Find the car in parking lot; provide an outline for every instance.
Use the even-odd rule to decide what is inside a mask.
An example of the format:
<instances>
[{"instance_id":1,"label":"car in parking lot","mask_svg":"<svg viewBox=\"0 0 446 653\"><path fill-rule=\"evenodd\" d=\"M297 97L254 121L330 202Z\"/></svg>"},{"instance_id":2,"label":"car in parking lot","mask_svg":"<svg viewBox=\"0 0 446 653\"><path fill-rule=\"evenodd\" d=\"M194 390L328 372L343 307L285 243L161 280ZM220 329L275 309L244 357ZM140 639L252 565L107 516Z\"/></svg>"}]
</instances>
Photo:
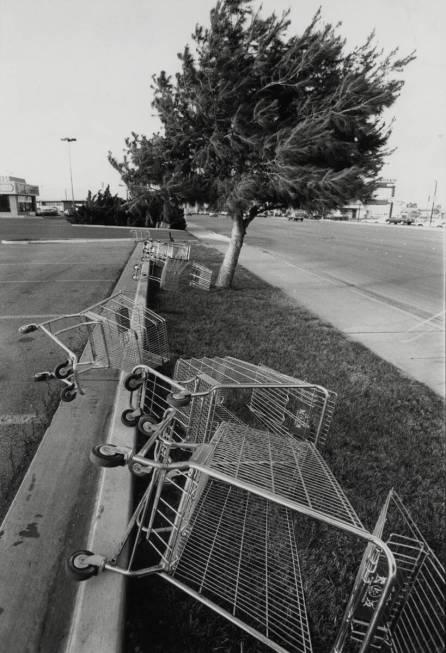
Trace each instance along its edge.
<instances>
[{"instance_id":1,"label":"car in parking lot","mask_svg":"<svg viewBox=\"0 0 446 653\"><path fill-rule=\"evenodd\" d=\"M410 225L414 223L415 222L415 218L405 215L402 215L398 216L393 216L387 219L386 218L386 223L389 224L403 224Z\"/></svg>"},{"instance_id":2,"label":"car in parking lot","mask_svg":"<svg viewBox=\"0 0 446 653\"><path fill-rule=\"evenodd\" d=\"M59 215L59 211L57 207L55 206L42 206L37 208L36 213L37 215L46 216L57 216Z\"/></svg>"}]
</instances>

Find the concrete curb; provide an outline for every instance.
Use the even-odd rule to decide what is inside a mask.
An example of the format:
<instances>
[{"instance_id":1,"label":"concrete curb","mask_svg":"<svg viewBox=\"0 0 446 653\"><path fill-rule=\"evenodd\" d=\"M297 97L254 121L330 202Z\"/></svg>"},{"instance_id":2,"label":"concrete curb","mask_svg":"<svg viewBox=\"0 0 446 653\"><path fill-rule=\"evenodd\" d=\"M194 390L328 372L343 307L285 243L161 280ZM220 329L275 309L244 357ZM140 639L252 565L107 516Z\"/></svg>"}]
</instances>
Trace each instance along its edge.
<instances>
[{"instance_id":1,"label":"concrete curb","mask_svg":"<svg viewBox=\"0 0 446 653\"><path fill-rule=\"evenodd\" d=\"M66 653L94 653L103 651L120 653L122 646L122 628L124 624L126 578L120 574L104 573L84 583L80 583L76 601ZM103 469L96 498L95 510L90 525L90 534L86 550L111 556L116 550L127 526L132 510L132 476L126 468ZM128 408L128 392L122 387L125 373L121 373L115 397L113 414L107 440L113 444L132 447L135 439L135 430L122 425L120 417L124 409ZM136 304L146 307L147 281L139 280L135 298Z\"/></svg>"},{"instance_id":2,"label":"concrete curb","mask_svg":"<svg viewBox=\"0 0 446 653\"><path fill-rule=\"evenodd\" d=\"M90 617L97 621L95 628L107 639L107 643L90 645L82 622L78 620L78 631L70 626L74 601L80 585L65 579L64 562L73 551L85 548L91 524L96 529L101 514L105 515L104 524L116 513L123 523L127 521L126 505L130 506L130 475L125 468L120 476L113 469L113 490L119 484L119 504L115 495L102 494L96 498L96 487L107 488L102 472L91 464L88 456L91 446L104 439L104 435L115 425L118 412L114 397L119 374L111 370L96 370L84 376L86 394L79 396L73 404L60 404L0 528L0 633L1 649L10 653L30 653L65 650L67 643L85 640L83 649L79 647L71 651L120 651L122 621L115 615L121 615L124 603L124 583L118 574L104 574L97 581L106 581L106 599L98 600ZM115 292L135 287L131 277L133 265L140 260L142 246L138 245L130 257L115 288ZM113 538L109 530L100 532L109 545L113 546ZM117 536L122 535L121 524L117 524ZM82 615L77 602L75 615ZM107 617L106 610L111 610L111 617ZM89 540L94 543L94 533Z\"/></svg>"}]
</instances>

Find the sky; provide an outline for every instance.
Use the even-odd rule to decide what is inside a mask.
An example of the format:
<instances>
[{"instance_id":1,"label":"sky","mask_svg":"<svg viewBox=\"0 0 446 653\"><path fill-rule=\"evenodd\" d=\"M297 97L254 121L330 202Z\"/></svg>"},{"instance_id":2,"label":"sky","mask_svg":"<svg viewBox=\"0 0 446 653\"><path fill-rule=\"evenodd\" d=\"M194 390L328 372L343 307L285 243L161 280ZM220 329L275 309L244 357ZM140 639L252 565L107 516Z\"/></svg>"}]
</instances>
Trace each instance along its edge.
<instances>
[{"instance_id":1,"label":"sky","mask_svg":"<svg viewBox=\"0 0 446 653\"><path fill-rule=\"evenodd\" d=\"M120 160L125 148L125 139L133 132L149 136L161 126L151 107L151 76L163 70L173 74L179 67L177 53L183 49L197 23L206 25L214 0L21 0L0 0L0 175L23 177L30 183L40 186L40 199L71 198L68 146L61 138L77 138L71 145L72 169L75 199L84 199L89 189L95 192L109 184L113 192L125 197L125 190L118 175L107 161L108 150ZM446 0L262 0L263 16L291 8L291 32L301 34L320 5L324 22L342 23L338 30L347 40L347 49L359 45L374 28L377 42L387 52L398 46L403 56L416 49L417 57L404 71L405 85L399 98L386 115L387 120L395 119L390 146L396 150L388 158L381 175L397 180L397 200L417 202L424 209L432 200L434 181L438 181L437 200L446 206Z\"/></svg>"}]
</instances>

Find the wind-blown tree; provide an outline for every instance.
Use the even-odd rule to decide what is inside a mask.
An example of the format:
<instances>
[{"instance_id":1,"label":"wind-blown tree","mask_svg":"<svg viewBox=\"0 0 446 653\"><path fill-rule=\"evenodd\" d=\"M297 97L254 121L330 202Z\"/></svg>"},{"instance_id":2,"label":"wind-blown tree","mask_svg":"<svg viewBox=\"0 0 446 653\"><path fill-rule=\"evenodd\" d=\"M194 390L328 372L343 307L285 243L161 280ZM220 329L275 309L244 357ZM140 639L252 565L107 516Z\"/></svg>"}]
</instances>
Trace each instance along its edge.
<instances>
[{"instance_id":1,"label":"wind-blown tree","mask_svg":"<svg viewBox=\"0 0 446 653\"><path fill-rule=\"evenodd\" d=\"M186 225L184 218L184 211L180 206L180 201L175 192L171 182L173 174L173 167L166 139L156 133L149 139L133 132L132 137L126 139L127 152L122 162L118 162L109 151L108 159L112 166L117 170L128 189L129 193L128 209L130 213L143 219L146 227L153 227L160 223L166 224L174 228L184 229Z\"/></svg>"},{"instance_id":2,"label":"wind-blown tree","mask_svg":"<svg viewBox=\"0 0 446 653\"><path fill-rule=\"evenodd\" d=\"M220 0L210 13L210 27L197 26L193 35L194 50L187 45L180 55L181 69L172 80L164 71L154 79L154 106L163 125L163 153L168 171L165 181L184 200L204 202L227 211L233 222L230 242L218 275L216 286L230 287L248 225L259 213L275 208L289 207L321 211L341 206L351 199L367 199L375 188L377 177L383 164L391 128L383 119L383 111L394 103L403 85L398 75L414 56L399 58L397 49L386 56L375 47L373 34L360 46L347 53L345 41L333 26L321 24L319 11L301 35L289 35L289 13L262 18L254 9L250 0ZM153 138L141 144L140 163L154 145Z\"/></svg>"}]
</instances>

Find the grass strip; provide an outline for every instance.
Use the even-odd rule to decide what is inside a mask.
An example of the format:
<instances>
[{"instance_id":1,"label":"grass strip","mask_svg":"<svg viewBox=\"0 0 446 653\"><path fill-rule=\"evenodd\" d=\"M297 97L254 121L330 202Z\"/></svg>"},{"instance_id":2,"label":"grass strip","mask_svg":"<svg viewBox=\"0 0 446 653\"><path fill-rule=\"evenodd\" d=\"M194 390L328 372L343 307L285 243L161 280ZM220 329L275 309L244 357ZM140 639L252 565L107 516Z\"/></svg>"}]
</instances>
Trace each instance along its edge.
<instances>
[{"instance_id":1,"label":"grass strip","mask_svg":"<svg viewBox=\"0 0 446 653\"><path fill-rule=\"evenodd\" d=\"M350 340L331 326L292 301L281 291L239 267L232 291L190 289L158 294L153 308L166 318L173 357L232 356L256 363L263 363L277 370L326 387L338 393L338 402L324 455L329 465L366 527L372 529L389 488L395 488L436 554L444 561L444 438L443 401L429 388L410 378L360 344ZM151 577L131 594L129 610L141 610L129 620L128 651L245 651L262 651L264 647L174 590ZM358 549L350 539L330 529L309 523L305 527L306 553L302 560L303 576L311 579L307 590L315 653L324 653L333 641L358 562ZM194 244L193 258L216 271L222 258L218 251ZM166 634L167 618L175 616L175 637ZM149 625L141 619L144 612L151 615Z\"/></svg>"}]
</instances>

